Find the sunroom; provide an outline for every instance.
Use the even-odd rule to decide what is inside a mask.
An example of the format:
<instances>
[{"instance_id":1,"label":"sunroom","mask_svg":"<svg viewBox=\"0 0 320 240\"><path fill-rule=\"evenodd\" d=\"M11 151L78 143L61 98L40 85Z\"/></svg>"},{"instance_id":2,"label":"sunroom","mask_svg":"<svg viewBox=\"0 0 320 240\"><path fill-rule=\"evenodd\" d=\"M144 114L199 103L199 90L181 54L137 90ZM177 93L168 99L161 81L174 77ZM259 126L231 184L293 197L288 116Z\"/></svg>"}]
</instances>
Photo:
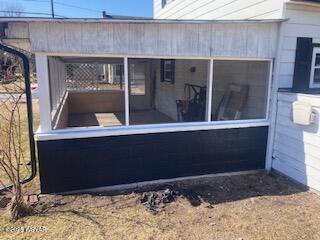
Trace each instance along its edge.
<instances>
[{"instance_id":1,"label":"sunroom","mask_svg":"<svg viewBox=\"0 0 320 240\"><path fill-rule=\"evenodd\" d=\"M39 21L29 23L31 45L36 53L37 70L39 79L40 119L41 126L36 135L40 169L41 188L44 193L70 191L117 185L220 173L264 169L266 165L267 143L270 120L273 61L276 51L279 21L208 21L134 20L61 20L59 21Z\"/></svg>"}]
</instances>

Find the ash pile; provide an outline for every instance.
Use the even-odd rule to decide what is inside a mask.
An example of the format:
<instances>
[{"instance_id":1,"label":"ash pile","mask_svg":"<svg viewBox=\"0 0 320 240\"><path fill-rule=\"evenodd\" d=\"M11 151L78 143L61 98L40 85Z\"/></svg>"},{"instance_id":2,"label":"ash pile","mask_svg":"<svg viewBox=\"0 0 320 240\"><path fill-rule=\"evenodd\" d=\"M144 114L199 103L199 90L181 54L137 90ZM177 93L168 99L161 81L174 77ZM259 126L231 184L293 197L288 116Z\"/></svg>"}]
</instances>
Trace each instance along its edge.
<instances>
[{"instance_id":1,"label":"ash pile","mask_svg":"<svg viewBox=\"0 0 320 240\"><path fill-rule=\"evenodd\" d=\"M156 214L164 209L166 205L172 202L176 201L177 197L179 196L178 192L175 191L168 188L165 188L167 189L156 191L143 193L140 197L140 203L146 207L152 214Z\"/></svg>"}]
</instances>

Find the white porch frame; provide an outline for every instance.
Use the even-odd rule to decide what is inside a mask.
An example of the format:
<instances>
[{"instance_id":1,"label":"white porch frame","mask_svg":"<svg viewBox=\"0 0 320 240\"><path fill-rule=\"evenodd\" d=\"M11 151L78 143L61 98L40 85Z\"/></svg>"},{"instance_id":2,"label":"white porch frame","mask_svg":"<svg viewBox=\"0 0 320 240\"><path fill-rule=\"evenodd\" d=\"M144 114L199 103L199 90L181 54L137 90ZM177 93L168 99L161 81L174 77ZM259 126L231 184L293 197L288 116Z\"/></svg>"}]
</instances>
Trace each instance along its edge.
<instances>
[{"instance_id":1,"label":"white porch frame","mask_svg":"<svg viewBox=\"0 0 320 240\"><path fill-rule=\"evenodd\" d=\"M40 127L35 135L36 141L41 141L65 139L82 138L123 135L142 134L166 132L192 131L218 129L245 128L251 127L270 126L270 120L269 118L271 94L273 66L273 59L267 58L243 58L205 57L157 56L129 55L97 54L55 53L36 53L37 68L39 81L40 119ZM125 92L125 125L117 127L80 127L68 129L62 129L52 130L50 106L50 91L48 67L48 58L49 56L100 57L124 58ZM206 117L206 121L202 122L171 123L163 124L129 125L130 114L129 107L128 58L170 59L178 59L207 60L209 64L208 73L208 87ZM213 78L213 64L215 60L263 61L268 61L270 67L269 71L267 105L265 118L259 119L242 120L220 121L211 121L211 106Z\"/></svg>"},{"instance_id":2,"label":"white porch frame","mask_svg":"<svg viewBox=\"0 0 320 240\"><path fill-rule=\"evenodd\" d=\"M124 75L125 93L125 126L129 126L130 112L130 105L129 98L130 98L129 93L129 76L128 69L129 71L128 61L128 57L125 57L124 60Z\"/></svg>"},{"instance_id":3,"label":"white porch frame","mask_svg":"<svg viewBox=\"0 0 320 240\"><path fill-rule=\"evenodd\" d=\"M37 73L37 77L42 80L38 81L39 97L40 120L40 131L43 132L51 131L52 129L51 107L50 100L50 87L49 76L48 61L48 57L46 54L42 53L36 53L35 56Z\"/></svg>"},{"instance_id":4,"label":"white porch frame","mask_svg":"<svg viewBox=\"0 0 320 240\"><path fill-rule=\"evenodd\" d=\"M207 87L207 97L206 102L207 100L206 107L206 120L207 122L211 122L212 106L212 93L213 77L214 79L213 72L213 59L210 59L208 64Z\"/></svg>"}]
</instances>

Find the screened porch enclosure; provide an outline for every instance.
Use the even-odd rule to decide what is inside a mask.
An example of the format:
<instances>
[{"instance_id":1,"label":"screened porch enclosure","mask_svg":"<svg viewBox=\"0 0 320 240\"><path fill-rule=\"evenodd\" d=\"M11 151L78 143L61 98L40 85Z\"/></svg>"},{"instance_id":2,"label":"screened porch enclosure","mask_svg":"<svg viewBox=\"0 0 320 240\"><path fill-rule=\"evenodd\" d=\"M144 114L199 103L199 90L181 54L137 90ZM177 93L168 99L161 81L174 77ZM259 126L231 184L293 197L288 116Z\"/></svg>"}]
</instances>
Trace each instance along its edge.
<instances>
[{"instance_id":1,"label":"screened porch enclosure","mask_svg":"<svg viewBox=\"0 0 320 240\"><path fill-rule=\"evenodd\" d=\"M164 124L194 122L207 122L258 119L266 119L267 114L269 83L270 61L244 60L216 60L212 61L205 59L177 59L127 58L127 73L123 58L99 58L91 57L82 58L49 56L48 60L51 106L51 116L53 129L59 129L81 127L112 127L116 126Z\"/></svg>"},{"instance_id":2,"label":"screened porch enclosure","mask_svg":"<svg viewBox=\"0 0 320 240\"><path fill-rule=\"evenodd\" d=\"M59 192L159 180L269 168L271 156L267 145L273 112L275 93L271 97L272 63L277 55L279 20L221 21L131 20L102 19L92 20L62 19L44 21L33 21L28 25L30 41L36 56L37 70L39 81L40 127L36 135L39 160L41 187L43 193Z\"/></svg>"}]
</instances>

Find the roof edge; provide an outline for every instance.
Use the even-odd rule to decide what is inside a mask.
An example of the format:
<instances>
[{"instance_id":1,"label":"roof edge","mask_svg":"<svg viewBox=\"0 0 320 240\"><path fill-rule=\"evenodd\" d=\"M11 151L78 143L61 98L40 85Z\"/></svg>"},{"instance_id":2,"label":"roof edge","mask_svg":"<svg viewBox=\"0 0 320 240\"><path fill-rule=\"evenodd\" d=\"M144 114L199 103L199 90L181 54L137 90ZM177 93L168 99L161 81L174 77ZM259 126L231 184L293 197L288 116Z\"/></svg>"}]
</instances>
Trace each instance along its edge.
<instances>
[{"instance_id":1,"label":"roof edge","mask_svg":"<svg viewBox=\"0 0 320 240\"><path fill-rule=\"evenodd\" d=\"M292 1L287 1L286 4L300 6L309 6L313 7L320 8L320 2L307 1L291 0Z\"/></svg>"},{"instance_id":2,"label":"roof edge","mask_svg":"<svg viewBox=\"0 0 320 240\"><path fill-rule=\"evenodd\" d=\"M104 18L49 18L27 17L0 17L0 22L54 22L61 23L65 22L80 23L98 23L102 22L111 23L153 23L174 24L181 23L194 24L198 24L203 23L201 24L218 23L216 24L223 23L266 23L283 22L288 19L255 19L233 20L196 20L164 19L120 19L112 18L114 19Z\"/></svg>"}]
</instances>

